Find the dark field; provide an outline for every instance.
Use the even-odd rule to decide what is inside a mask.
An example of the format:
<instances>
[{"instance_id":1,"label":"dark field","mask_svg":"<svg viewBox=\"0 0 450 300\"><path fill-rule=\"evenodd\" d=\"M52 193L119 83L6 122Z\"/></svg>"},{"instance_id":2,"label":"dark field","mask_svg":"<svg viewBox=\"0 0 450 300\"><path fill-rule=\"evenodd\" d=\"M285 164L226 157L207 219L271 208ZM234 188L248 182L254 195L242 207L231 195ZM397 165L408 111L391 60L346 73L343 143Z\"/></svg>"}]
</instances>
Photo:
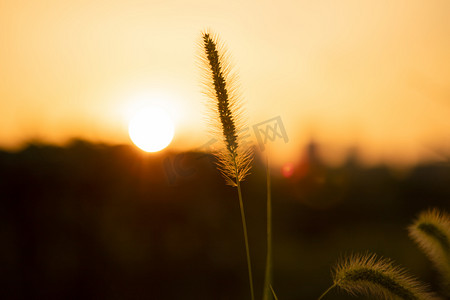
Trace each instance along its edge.
<instances>
[{"instance_id":1,"label":"dark field","mask_svg":"<svg viewBox=\"0 0 450 300\"><path fill-rule=\"evenodd\" d=\"M64 148L42 145L31 145L18 153L0 152L0 229L1 299L249 299L244 243L236 191L226 185L212 163L213 157L198 153L169 153L145 155L128 146L106 146L77 141ZM450 163L417 165L407 173L399 174L384 166L364 168L352 157L340 168L331 168L322 163L311 146L307 151L299 151L303 162L289 179L280 176L280 171L272 170L274 257L274 286L280 300L297 299L316 299L331 283L330 268L342 254L370 251L391 258L432 287L436 287L436 274L425 256L408 236L406 228L420 211L430 207L437 207L448 211L450 207ZM265 173L261 160L256 159L252 173L243 184L243 189L257 298L261 298L265 260ZM333 290L325 299L352 299L347 294Z\"/></svg>"}]
</instances>

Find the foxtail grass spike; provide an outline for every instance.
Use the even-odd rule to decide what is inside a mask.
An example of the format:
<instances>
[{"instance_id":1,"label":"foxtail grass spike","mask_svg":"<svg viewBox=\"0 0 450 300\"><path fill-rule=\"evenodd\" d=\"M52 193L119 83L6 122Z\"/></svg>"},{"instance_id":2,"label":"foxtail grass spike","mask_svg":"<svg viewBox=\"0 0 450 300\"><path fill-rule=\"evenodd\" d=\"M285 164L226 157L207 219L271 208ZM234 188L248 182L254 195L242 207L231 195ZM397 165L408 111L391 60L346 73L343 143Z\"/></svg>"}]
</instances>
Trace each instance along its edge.
<instances>
[{"instance_id":1,"label":"foxtail grass spike","mask_svg":"<svg viewBox=\"0 0 450 300\"><path fill-rule=\"evenodd\" d=\"M209 109L209 124L212 132L222 143L215 153L218 163L218 167L228 183L233 186L237 186L238 181L242 182L248 174L251 166L252 156L252 150L245 141L243 115L243 111L237 83L237 76L228 60L229 60L227 52L216 36L207 31L202 34L201 47L202 51L200 56L203 79L202 81L205 95L207 96L207 106Z\"/></svg>"},{"instance_id":2,"label":"foxtail grass spike","mask_svg":"<svg viewBox=\"0 0 450 300\"><path fill-rule=\"evenodd\" d=\"M246 221L241 189L241 183L249 172L252 159L252 153L251 149L245 141L244 129L242 119L243 112L236 83L236 75L233 71L231 66L227 61L227 55L223 46L219 44L218 38L209 32L203 32L200 47L202 51L201 58L203 73L203 84L205 88L205 93L208 98L207 105L210 109L211 116L210 121L212 130L223 144L215 153L218 161L218 167L225 178L228 184L237 187L246 253L251 299L255 299L249 246Z\"/></svg>"},{"instance_id":3,"label":"foxtail grass spike","mask_svg":"<svg viewBox=\"0 0 450 300\"><path fill-rule=\"evenodd\" d=\"M350 294L356 296L360 295L371 296L375 299L396 299L413 300L440 299L425 290L427 289L419 282L410 276L401 268L393 265L390 260L379 258L373 254L367 254L365 255L353 255L340 261L334 269L333 276L334 286L344 290Z\"/></svg>"},{"instance_id":4,"label":"foxtail grass spike","mask_svg":"<svg viewBox=\"0 0 450 300\"><path fill-rule=\"evenodd\" d=\"M409 228L410 237L414 240L430 259L437 270L440 274L442 282L441 283L443 292L450 298L450 216L447 212L442 212L437 209L430 209L430 210L422 212L414 223Z\"/></svg>"}]
</instances>

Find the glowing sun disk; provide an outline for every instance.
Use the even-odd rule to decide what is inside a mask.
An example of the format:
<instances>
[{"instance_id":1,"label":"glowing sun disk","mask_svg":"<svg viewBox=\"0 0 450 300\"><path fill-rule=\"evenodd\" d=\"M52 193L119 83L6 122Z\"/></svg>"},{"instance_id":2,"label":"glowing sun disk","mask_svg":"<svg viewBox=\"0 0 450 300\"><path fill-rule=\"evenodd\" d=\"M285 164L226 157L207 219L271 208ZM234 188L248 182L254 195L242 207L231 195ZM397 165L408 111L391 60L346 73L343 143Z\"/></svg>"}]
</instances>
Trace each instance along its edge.
<instances>
[{"instance_id":1,"label":"glowing sun disk","mask_svg":"<svg viewBox=\"0 0 450 300\"><path fill-rule=\"evenodd\" d=\"M147 152L156 152L162 150L170 144L174 135L174 123L166 112L160 108L155 106L151 106L140 110L132 117L128 127L129 131L129 135L134 144L141 149Z\"/></svg>"}]
</instances>

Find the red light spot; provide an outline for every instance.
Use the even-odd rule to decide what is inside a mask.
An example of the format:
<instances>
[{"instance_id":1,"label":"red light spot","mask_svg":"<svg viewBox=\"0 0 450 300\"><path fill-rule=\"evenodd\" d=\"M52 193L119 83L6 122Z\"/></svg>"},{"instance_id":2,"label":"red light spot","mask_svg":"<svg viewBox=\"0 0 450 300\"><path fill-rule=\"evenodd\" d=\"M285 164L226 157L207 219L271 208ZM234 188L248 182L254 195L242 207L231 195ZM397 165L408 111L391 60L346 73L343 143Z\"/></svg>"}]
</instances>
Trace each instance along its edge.
<instances>
[{"instance_id":1,"label":"red light spot","mask_svg":"<svg viewBox=\"0 0 450 300\"><path fill-rule=\"evenodd\" d=\"M282 175L286 178L288 178L292 176L294 172L294 164L290 163L287 163L282 166L281 171Z\"/></svg>"}]
</instances>

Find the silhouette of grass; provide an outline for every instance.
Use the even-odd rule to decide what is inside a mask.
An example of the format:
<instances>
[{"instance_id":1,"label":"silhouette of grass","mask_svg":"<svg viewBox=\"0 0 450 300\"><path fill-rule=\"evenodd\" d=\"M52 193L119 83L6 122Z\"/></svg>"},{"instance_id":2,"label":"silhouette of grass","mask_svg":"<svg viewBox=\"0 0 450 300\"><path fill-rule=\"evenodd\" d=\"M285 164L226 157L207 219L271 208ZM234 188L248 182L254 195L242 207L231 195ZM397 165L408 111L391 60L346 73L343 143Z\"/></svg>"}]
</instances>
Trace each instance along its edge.
<instances>
[{"instance_id":1,"label":"silhouette of grass","mask_svg":"<svg viewBox=\"0 0 450 300\"><path fill-rule=\"evenodd\" d=\"M243 130L245 126L243 115L242 102L238 92L237 76L228 60L228 56L227 52L216 36L209 32L202 33L202 41L201 46L203 51L200 56L203 79L202 81L204 93L207 97L207 106L209 109L209 128L212 133L223 144L214 152L218 161L218 167L228 184L235 186L242 182L249 173L253 156L252 149L244 140Z\"/></svg>"},{"instance_id":2,"label":"silhouette of grass","mask_svg":"<svg viewBox=\"0 0 450 300\"><path fill-rule=\"evenodd\" d=\"M237 94L235 82L231 73L232 69L226 58L226 52L223 47L219 45L218 38L209 32L203 32L201 46L203 50L202 59L204 74L204 80L205 94L210 98L208 102L211 110L213 130L226 147L221 147L215 154L218 160L218 167L228 184L237 187L246 252L251 299L254 300L254 292L252 270L246 221L241 189L241 183L248 174L251 166L252 156L251 148L245 145L242 140L242 124L240 100Z\"/></svg>"}]
</instances>

